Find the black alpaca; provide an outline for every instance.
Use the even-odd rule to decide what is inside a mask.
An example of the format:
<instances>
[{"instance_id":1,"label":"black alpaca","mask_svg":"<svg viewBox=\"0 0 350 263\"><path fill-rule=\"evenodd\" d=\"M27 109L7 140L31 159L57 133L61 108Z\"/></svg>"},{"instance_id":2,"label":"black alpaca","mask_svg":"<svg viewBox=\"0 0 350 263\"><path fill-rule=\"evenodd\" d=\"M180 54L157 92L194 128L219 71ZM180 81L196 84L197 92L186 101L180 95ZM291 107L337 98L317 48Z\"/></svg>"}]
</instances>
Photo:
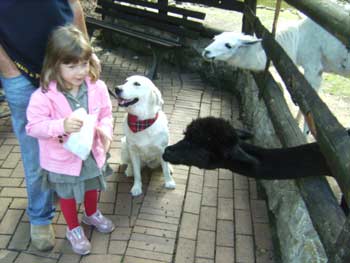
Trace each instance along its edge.
<instances>
[{"instance_id":1,"label":"black alpaca","mask_svg":"<svg viewBox=\"0 0 350 263\"><path fill-rule=\"evenodd\" d=\"M331 175L330 171L317 143L311 143L294 147L267 149L244 142L242 141L252 136L248 131L234 129L228 121L219 118L209 117L196 119L187 126L184 139L173 145L167 147L163 155L164 160L174 164L192 165L204 169L209 169L224 168L243 175L259 179L294 179L311 176L320 176Z\"/></svg>"}]
</instances>

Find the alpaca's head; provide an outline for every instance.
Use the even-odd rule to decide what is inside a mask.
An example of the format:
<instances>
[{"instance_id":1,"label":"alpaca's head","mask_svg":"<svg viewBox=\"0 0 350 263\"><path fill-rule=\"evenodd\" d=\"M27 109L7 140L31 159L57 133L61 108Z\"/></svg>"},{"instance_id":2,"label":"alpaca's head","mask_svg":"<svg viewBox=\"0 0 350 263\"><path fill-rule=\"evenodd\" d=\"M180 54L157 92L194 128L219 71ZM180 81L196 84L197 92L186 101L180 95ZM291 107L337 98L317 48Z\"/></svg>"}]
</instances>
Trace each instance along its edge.
<instances>
[{"instance_id":1,"label":"alpaca's head","mask_svg":"<svg viewBox=\"0 0 350 263\"><path fill-rule=\"evenodd\" d=\"M240 146L240 140L250 138L252 134L243 130L234 129L229 122L223 119L211 117L197 119L191 122L187 127L182 140L175 144L167 147L163 155L164 160L174 164L192 165L201 168L208 169L223 168L223 163L235 161L250 163L257 163L256 159L245 152Z\"/></svg>"},{"instance_id":2,"label":"alpaca's head","mask_svg":"<svg viewBox=\"0 0 350 263\"><path fill-rule=\"evenodd\" d=\"M252 36L234 32L224 32L214 37L214 41L203 50L202 55L204 59L210 61L214 60L227 61L234 58L235 56L239 56L241 50L257 43L261 42L261 39L257 39Z\"/></svg>"}]
</instances>

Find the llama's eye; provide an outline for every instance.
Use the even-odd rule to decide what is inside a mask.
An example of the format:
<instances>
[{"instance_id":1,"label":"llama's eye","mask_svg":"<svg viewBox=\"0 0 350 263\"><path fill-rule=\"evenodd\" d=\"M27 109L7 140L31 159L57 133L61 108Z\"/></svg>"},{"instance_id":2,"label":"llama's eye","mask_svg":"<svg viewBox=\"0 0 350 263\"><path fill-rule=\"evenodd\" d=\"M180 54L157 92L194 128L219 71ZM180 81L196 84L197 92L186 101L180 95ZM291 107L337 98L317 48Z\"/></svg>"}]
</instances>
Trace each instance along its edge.
<instances>
[{"instance_id":1,"label":"llama's eye","mask_svg":"<svg viewBox=\"0 0 350 263\"><path fill-rule=\"evenodd\" d=\"M229 49L233 48L232 47L229 43L225 43L225 47Z\"/></svg>"},{"instance_id":2,"label":"llama's eye","mask_svg":"<svg viewBox=\"0 0 350 263\"><path fill-rule=\"evenodd\" d=\"M138 82L134 82L133 85L135 86L139 86L142 85Z\"/></svg>"}]
</instances>

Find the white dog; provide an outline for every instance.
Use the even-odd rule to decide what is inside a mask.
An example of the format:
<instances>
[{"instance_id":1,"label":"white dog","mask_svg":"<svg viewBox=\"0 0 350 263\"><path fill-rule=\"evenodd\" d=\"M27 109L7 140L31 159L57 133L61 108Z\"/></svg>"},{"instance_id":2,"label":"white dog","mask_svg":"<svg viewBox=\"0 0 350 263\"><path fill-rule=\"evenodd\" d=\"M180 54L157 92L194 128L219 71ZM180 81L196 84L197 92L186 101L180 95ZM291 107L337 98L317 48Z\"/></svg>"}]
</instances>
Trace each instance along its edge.
<instances>
[{"instance_id":1,"label":"white dog","mask_svg":"<svg viewBox=\"0 0 350 263\"><path fill-rule=\"evenodd\" d=\"M175 189L176 185L170 173L169 164L162 159L162 155L166 146L168 146L169 137L168 124L166 116L162 110L163 99L160 92L150 79L143 76L134 75L126 79L126 83L117 87L115 91L118 97L119 107L125 107L128 114L124 122L124 132L125 136L122 140L121 158L123 164L127 164L126 176L134 176L134 183L130 193L134 196L142 195L142 188L141 171L142 167L147 166L152 169L161 166L165 181L165 188Z\"/></svg>"}]
</instances>

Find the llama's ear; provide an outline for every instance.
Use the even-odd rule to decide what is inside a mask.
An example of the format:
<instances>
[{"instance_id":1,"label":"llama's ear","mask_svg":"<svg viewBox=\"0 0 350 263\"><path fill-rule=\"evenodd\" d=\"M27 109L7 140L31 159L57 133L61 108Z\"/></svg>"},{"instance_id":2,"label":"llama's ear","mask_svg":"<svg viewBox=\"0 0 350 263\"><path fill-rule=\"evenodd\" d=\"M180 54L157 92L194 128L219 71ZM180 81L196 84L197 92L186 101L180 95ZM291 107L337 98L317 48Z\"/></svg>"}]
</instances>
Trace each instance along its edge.
<instances>
[{"instance_id":1,"label":"llama's ear","mask_svg":"<svg viewBox=\"0 0 350 263\"><path fill-rule=\"evenodd\" d=\"M253 137L253 133L245 129L235 129L235 131L237 135L241 140L245 140L250 139Z\"/></svg>"},{"instance_id":2,"label":"llama's ear","mask_svg":"<svg viewBox=\"0 0 350 263\"><path fill-rule=\"evenodd\" d=\"M245 46L249 46L253 45L262 41L262 39L246 39L242 41L242 45Z\"/></svg>"},{"instance_id":3,"label":"llama's ear","mask_svg":"<svg viewBox=\"0 0 350 263\"><path fill-rule=\"evenodd\" d=\"M230 156L232 161L239 161L250 164L258 164L259 162L255 157L249 154L242 149L239 144L237 144L232 148L231 152L231 156Z\"/></svg>"}]
</instances>

